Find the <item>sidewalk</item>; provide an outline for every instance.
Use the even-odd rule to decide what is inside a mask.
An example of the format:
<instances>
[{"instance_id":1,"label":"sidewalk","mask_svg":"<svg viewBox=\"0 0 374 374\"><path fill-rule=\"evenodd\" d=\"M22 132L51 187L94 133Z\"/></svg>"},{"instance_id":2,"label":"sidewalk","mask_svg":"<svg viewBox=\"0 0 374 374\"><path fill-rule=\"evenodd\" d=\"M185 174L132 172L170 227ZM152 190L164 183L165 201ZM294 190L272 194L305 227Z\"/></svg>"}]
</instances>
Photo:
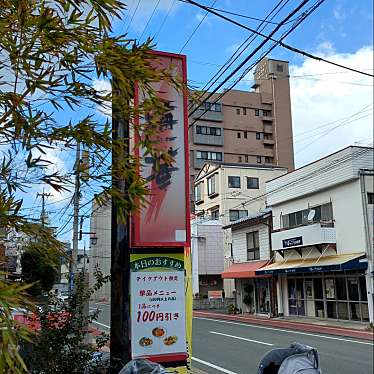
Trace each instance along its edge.
<instances>
[{"instance_id":1,"label":"sidewalk","mask_svg":"<svg viewBox=\"0 0 374 374\"><path fill-rule=\"evenodd\" d=\"M325 321L310 319L303 319L302 321L287 317L283 318L272 318L260 317L249 315L231 315L206 311L194 311L194 317L198 317L225 320L264 326L293 330L322 334L328 334L353 338L363 339L373 341L374 337L373 331L369 331L367 326L360 324L347 323L338 321Z\"/></svg>"}]
</instances>

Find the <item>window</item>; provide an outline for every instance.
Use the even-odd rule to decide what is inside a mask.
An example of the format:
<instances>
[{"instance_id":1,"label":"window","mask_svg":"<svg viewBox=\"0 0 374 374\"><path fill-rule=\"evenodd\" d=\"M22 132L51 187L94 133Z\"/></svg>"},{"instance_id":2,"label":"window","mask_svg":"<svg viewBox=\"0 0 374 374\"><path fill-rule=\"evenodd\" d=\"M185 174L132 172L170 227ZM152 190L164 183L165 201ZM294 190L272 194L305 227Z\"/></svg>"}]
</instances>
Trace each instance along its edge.
<instances>
[{"instance_id":1,"label":"window","mask_svg":"<svg viewBox=\"0 0 374 374\"><path fill-rule=\"evenodd\" d=\"M242 156L238 156L238 162L240 162L241 164L242 160Z\"/></svg>"},{"instance_id":2,"label":"window","mask_svg":"<svg viewBox=\"0 0 374 374\"><path fill-rule=\"evenodd\" d=\"M368 204L374 204L374 193L370 192L368 192L367 195Z\"/></svg>"},{"instance_id":3,"label":"window","mask_svg":"<svg viewBox=\"0 0 374 374\"><path fill-rule=\"evenodd\" d=\"M204 102L199 107L200 110L208 111L221 112L221 105L220 103L216 103Z\"/></svg>"},{"instance_id":4,"label":"window","mask_svg":"<svg viewBox=\"0 0 374 374\"><path fill-rule=\"evenodd\" d=\"M276 67L276 71L279 72L283 72L283 65L279 64L277 64Z\"/></svg>"},{"instance_id":5,"label":"window","mask_svg":"<svg viewBox=\"0 0 374 374\"><path fill-rule=\"evenodd\" d=\"M264 116L269 116L269 111L265 110L262 111L263 115Z\"/></svg>"},{"instance_id":6,"label":"window","mask_svg":"<svg viewBox=\"0 0 374 374\"><path fill-rule=\"evenodd\" d=\"M199 134L206 135L221 136L221 129L219 128L203 126L196 126L196 133Z\"/></svg>"},{"instance_id":7,"label":"window","mask_svg":"<svg viewBox=\"0 0 374 374\"><path fill-rule=\"evenodd\" d=\"M261 163L261 156L257 156L257 163Z\"/></svg>"},{"instance_id":8,"label":"window","mask_svg":"<svg viewBox=\"0 0 374 374\"><path fill-rule=\"evenodd\" d=\"M241 133L239 131L237 134L237 138L241 138Z\"/></svg>"},{"instance_id":9,"label":"window","mask_svg":"<svg viewBox=\"0 0 374 374\"><path fill-rule=\"evenodd\" d=\"M239 115L240 115L240 108L237 108L236 110L236 114Z\"/></svg>"},{"instance_id":10,"label":"window","mask_svg":"<svg viewBox=\"0 0 374 374\"><path fill-rule=\"evenodd\" d=\"M231 188L239 188L241 187L240 178L239 176L228 176L228 187Z\"/></svg>"},{"instance_id":11,"label":"window","mask_svg":"<svg viewBox=\"0 0 374 374\"><path fill-rule=\"evenodd\" d=\"M247 189L259 189L259 178L255 177L247 177Z\"/></svg>"},{"instance_id":12,"label":"window","mask_svg":"<svg viewBox=\"0 0 374 374\"><path fill-rule=\"evenodd\" d=\"M251 232L246 234L247 240L247 259L248 261L261 259L260 258L259 241L259 233L260 232L256 231L255 232Z\"/></svg>"},{"instance_id":13,"label":"window","mask_svg":"<svg viewBox=\"0 0 374 374\"><path fill-rule=\"evenodd\" d=\"M259 109L255 109L255 116L259 116Z\"/></svg>"},{"instance_id":14,"label":"window","mask_svg":"<svg viewBox=\"0 0 374 374\"><path fill-rule=\"evenodd\" d=\"M200 151L196 151L196 158L198 159L209 160L213 160L222 161L222 153L220 152L216 152Z\"/></svg>"},{"instance_id":15,"label":"window","mask_svg":"<svg viewBox=\"0 0 374 374\"><path fill-rule=\"evenodd\" d=\"M199 184L195 186L195 201L197 202L202 201L202 183L199 183Z\"/></svg>"},{"instance_id":16,"label":"window","mask_svg":"<svg viewBox=\"0 0 374 374\"><path fill-rule=\"evenodd\" d=\"M246 109L247 108L243 108L243 115L246 115L247 114Z\"/></svg>"},{"instance_id":17,"label":"window","mask_svg":"<svg viewBox=\"0 0 374 374\"><path fill-rule=\"evenodd\" d=\"M245 162L248 163L249 162L249 158L248 155L245 155Z\"/></svg>"},{"instance_id":18,"label":"window","mask_svg":"<svg viewBox=\"0 0 374 374\"><path fill-rule=\"evenodd\" d=\"M229 220L232 222L242 218L247 217L248 213L247 210L229 210Z\"/></svg>"},{"instance_id":19,"label":"window","mask_svg":"<svg viewBox=\"0 0 374 374\"><path fill-rule=\"evenodd\" d=\"M219 211L217 208L216 210L212 210L211 213L211 219L214 220L219 220Z\"/></svg>"},{"instance_id":20,"label":"window","mask_svg":"<svg viewBox=\"0 0 374 374\"><path fill-rule=\"evenodd\" d=\"M214 175L208 178L207 180L208 192L208 196L210 196L216 193L216 175L218 174L214 174Z\"/></svg>"},{"instance_id":21,"label":"window","mask_svg":"<svg viewBox=\"0 0 374 374\"><path fill-rule=\"evenodd\" d=\"M260 132L256 132L256 140L260 140L261 138L261 133Z\"/></svg>"},{"instance_id":22,"label":"window","mask_svg":"<svg viewBox=\"0 0 374 374\"><path fill-rule=\"evenodd\" d=\"M265 163L273 163L273 158L271 157L265 157Z\"/></svg>"},{"instance_id":23,"label":"window","mask_svg":"<svg viewBox=\"0 0 374 374\"><path fill-rule=\"evenodd\" d=\"M333 221L333 212L331 203L326 203L328 204L324 204L288 214L282 216L282 222L283 228L290 228L295 227L300 225L304 225L309 223L324 222L325 224L329 224L329 222ZM308 221L308 216L311 210L314 210L314 216L311 222Z\"/></svg>"},{"instance_id":24,"label":"window","mask_svg":"<svg viewBox=\"0 0 374 374\"><path fill-rule=\"evenodd\" d=\"M244 138L248 139L247 138L247 131L244 131Z\"/></svg>"},{"instance_id":25,"label":"window","mask_svg":"<svg viewBox=\"0 0 374 374\"><path fill-rule=\"evenodd\" d=\"M273 135L272 134L264 133L263 135L264 139L268 140L272 140L273 139Z\"/></svg>"},{"instance_id":26,"label":"window","mask_svg":"<svg viewBox=\"0 0 374 374\"><path fill-rule=\"evenodd\" d=\"M274 145L272 144L264 144L264 148L269 149L273 149Z\"/></svg>"}]
</instances>

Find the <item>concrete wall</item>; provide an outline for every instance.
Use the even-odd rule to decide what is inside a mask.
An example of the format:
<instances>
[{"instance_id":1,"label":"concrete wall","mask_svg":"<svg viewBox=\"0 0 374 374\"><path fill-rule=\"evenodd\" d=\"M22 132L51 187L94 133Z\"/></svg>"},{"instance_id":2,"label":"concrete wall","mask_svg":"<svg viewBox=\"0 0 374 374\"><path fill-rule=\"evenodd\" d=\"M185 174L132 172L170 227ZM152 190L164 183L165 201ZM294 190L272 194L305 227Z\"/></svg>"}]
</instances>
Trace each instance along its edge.
<instances>
[{"instance_id":1,"label":"concrete wall","mask_svg":"<svg viewBox=\"0 0 374 374\"><path fill-rule=\"evenodd\" d=\"M201 276L215 275L219 277L219 283L218 287L213 287L210 289L222 289L222 283L220 276L224 269L224 258L223 233L222 226L219 221L211 220L194 220L191 224L192 242L192 265L193 287L193 293L196 294L206 290L202 290L199 284Z\"/></svg>"},{"instance_id":2,"label":"concrete wall","mask_svg":"<svg viewBox=\"0 0 374 374\"><path fill-rule=\"evenodd\" d=\"M281 215L284 215L311 207L331 202L333 207L334 227L336 231L337 249L339 253L346 253L365 252L366 248L364 217L363 213L360 189L360 185L359 178L348 183L342 184L326 190L277 205L272 207L273 211L273 226L275 230L281 228Z\"/></svg>"}]
</instances>

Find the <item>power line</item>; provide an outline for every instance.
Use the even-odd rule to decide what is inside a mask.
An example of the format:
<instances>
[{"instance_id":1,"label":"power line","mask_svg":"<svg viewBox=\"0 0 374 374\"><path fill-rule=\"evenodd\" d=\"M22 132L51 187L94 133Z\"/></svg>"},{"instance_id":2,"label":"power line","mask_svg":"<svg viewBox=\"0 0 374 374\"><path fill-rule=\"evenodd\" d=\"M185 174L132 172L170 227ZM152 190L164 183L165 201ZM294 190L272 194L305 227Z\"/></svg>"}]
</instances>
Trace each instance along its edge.
<instances>
[{"instance_id":1,"label":"power line","mask_svg":"<svg viewBox=\"0 0 374 374\"><path fill-rule=\"evenodd\" d=\"M138 9L140 2L140 0L138 0L138 2L134 11L132 15L128 25L126 29L125 34L127 33L133 20L136 13Z\"/></svg>"},{"instance_id":2,"label":"power line","mask_svg":"<svg viewBox=\"0 0 374 374\"><path fill-rule=\"evenodd\" d=\"M151 15L148 20L139 38L139 42L140 42L148 26L156 11L158 7L161 0L158 0L153 10Z\"/></svg>"},{"instance_id":3,"label":"power line","mask_svg":"<svg viewBox=\"0 0 374 374\"><path fill-rule=\"evenodd\" d=\"M230 210L234 210L237 208L244 207L249 204L261 200L270 195L283 190L284 189L296 184L299 182L304 182L319 174L329 170L347 162L351 159L358 157L363 154L367 152L367 149L362 149L347 155L343 156L339 159L333 160L328 164L321 167L301 177L297 178L293 181L285 185L280 186L272 190L247 200L245 200L241 203L235 206L225 210L225 213ZM295 172L299 169L297 169L293 172Z\"/></svg>"},{"instance_id":4,"label":"power line","mask_svg":"<svg viewBox=\"0 0 374 374\"><path fill-rule=\"evenodd\" d=\"M206 18L209 12L210 11L206 11L206 12L198 24L192 32L182 47L179 52L179 54L182 53L182 52L187 45L190 41L201 25L202 23ZM214 6L217 0L214 0L211 6Z\"/></svg>"},{"instance_id":5,"label":"power line","mask_svg":"<svg viewBox=\"0 0 374 374\"><path fill-rule=\"evenodd\" d=\"M156 39L157 39L162 30L164 25L172 10L176 2L176 0L173 0L170 4L170 6L160 26L157 32L154 37Z\"/></svg>"},{"instance_id":6,"label":"power line","mask_svg":"<svg viewBox=\"0 0 374 374\"><path fill-rule=\"evenodd\" d=\"M273 41L284 48L309 58L328 63L341 68L349 70L354 72L372 77L374 77L374 75L343 65L334 62L312 54L292 46L285 43L280 40L275 39L259 32L228 17L227 17L192 0L184 0L189 3L207 11L229 22L247 30L256 33L267 40Z\"/></svg>"},{"instance_id":7,"label":"power line","mask_svg":"<svg viewBox=\"0 0 374 374\"><path fill-rule=\"evenodd\" d=\"M212 6L206 8L219 12L232 15L239 17L244 18L269 24L278 25L279 23L271 21L267 21L266 18L264 19L259 18L242 14L229 11L222 9L216 8ZM291 20L285 23L285 24L293 22L296 19L291 19ZM179 0L180 2L189 3L189 1L183 0Z\"/></svg>"},{"instance_id":8,"label":"power line","mask_svg":"<svg viewBox=\"0 0 374 374\"><path fill-rule=\"evenodd\" d=\"M234 70L226 77L225 81L218 85L212 93L209 93L208 97L204 99L206 101L213 96L216 91L223 86L224 83L231 78L252 58L267 42L281 27L283 23L287 21L302 8L309 0L305 0L300 4L283 19L280 24L273 29L266 39L261 42ZM291 32L308 16L316 9L316 4L314 8L310 11L306 13L304 11L304 16L298 20L297 25L292 26L288 32L281 37L284 38ZM238 83L238 79L230 88L218 96L218 98L213 102L215 103L234 87ZM196 123L198 119L202 117L207 111L207 109L196 119L195 119L193 123L188 126L191 127ZM193 111L189 113L189 117L198 110L199 106L197 106ZM275 48L276 43L264 55L265 57L271 50ZM249 66L250 70L257 62L256 62ZM318 7L323 1L325 0L319 0Z\"/></svg>"},{"instance_id":9,"label":"power line","mask_svg":"<svg viewBox=\"0 0 374 374\"><path fill-rule=\"evenodd\" d=\"M214 84L218 83L218 79L223 76L223 75L245 51L256 38L258 35L251 33L241 44L236 50L233 54L220 68L211 78L205 85L202 89L204 91L208 91ZM281 8L275 13L271 19L273 19L283 8L290 0L288 0L281 6L284 0L280 0L275 6L268 14L265 19L266 21L272 14L272 13L276 11L279 6ZM203 93L196 99L199 100L203 97L204 93ZM256 31L260 29L263 23L263 22L257 27ZM266 25L260 30L262 31L268 25ZM191 102L189 109L191 109L193 105Z\"/></svg>"}]
</instances>

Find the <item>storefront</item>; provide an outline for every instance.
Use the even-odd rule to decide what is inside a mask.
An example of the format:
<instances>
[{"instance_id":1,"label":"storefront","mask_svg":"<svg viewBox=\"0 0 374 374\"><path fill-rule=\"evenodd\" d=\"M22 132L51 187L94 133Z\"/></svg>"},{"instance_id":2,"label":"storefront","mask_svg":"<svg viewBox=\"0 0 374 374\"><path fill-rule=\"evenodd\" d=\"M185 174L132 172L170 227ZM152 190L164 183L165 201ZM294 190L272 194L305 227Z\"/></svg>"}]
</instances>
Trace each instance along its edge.
<instances>
[{"instance_id":1,"label":"storefront","mask_svg":"<svg viewBox=\"0 0 374 374\"><path fill-rule=\"evenodd\" d=\"M259 269L268 263L268 261L256 261L252 262L233 264L221 274L224 279L235 279L236 303L236 307L244 313L260 314L271 315L274 306L272 302L271 281L272 280L270 275L256 275L255 271Z\"/></svg>"},{"instance_id":2,"label":"storefront","mask_svg":"<svg viewBox=\"0 0 374 374\"><path fill-rule=\"evenodd\" d=\"M368 298L365 275L365 270L367 266L367 259L361 255L337 255L319 259L318 265L305 263L316 261L311 259L307 261L274 263L259 270L259 274L272 274L277 276L278 288L278 300L281 313L287 316L311 317L364 322L369 322Z\"/></svg>"}]
</instances>

